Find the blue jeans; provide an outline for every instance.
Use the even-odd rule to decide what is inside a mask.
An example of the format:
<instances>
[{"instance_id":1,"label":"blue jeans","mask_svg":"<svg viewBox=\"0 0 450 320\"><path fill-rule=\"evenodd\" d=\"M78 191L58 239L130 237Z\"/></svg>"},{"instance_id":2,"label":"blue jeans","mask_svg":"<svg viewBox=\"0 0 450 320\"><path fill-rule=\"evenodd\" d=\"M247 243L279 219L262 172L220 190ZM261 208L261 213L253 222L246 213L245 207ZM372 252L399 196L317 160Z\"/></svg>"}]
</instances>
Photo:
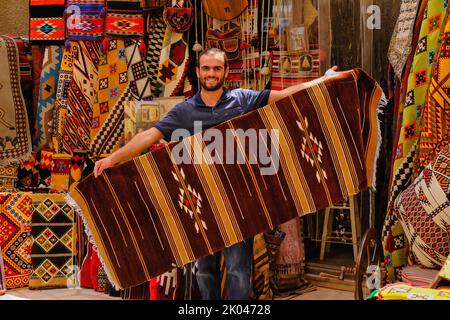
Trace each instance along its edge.
<instances>
[{"instance_id":1,"label":"blue jeans","mask_svg":"<svg viewBox=\"0 0 450 320\"><path fill-rule=\"evenodd\" d=\"M221 292L220 253L223 253L225 265L227 269L227 277L226 281L227 289L227 295L229 300L248 300L251 292L251 281L253 250L253 238L234 245L212 255L201 258L197 261L198 270L196 274L197 283L203 300L221 300Z\"/></svg>"}]
</instances>

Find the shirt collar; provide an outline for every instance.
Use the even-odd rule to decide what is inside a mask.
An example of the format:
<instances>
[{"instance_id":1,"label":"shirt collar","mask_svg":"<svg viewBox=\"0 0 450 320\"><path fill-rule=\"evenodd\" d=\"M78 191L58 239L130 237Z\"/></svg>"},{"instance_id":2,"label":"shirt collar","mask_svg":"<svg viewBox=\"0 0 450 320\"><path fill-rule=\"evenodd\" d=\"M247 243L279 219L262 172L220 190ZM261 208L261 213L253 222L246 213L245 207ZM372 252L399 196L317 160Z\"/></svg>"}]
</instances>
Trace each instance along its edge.
<instances>
[{"instance_id":1,"label":"shirt collar","mask_svg":"<svg viewBox=\"0 0 450 320\"><path fill-rule=\"evenodd\" d=\"M196 91L198 92L194 95L194 100L196 105L202 107L207 107L203 101L200 94L200 91ZM224 88L224 91L221 96L219 100L219 102L223 102L226 101L231 98L231 90Z\"/></svg>"}]
</instances>

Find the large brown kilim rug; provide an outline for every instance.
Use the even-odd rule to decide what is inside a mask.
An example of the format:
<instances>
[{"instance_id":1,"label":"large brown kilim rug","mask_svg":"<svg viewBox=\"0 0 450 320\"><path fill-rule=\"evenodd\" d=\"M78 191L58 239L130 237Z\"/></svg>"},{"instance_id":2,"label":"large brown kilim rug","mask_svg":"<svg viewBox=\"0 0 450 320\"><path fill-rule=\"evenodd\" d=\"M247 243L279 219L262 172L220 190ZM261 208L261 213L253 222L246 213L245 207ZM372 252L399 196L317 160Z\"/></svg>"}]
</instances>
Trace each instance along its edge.
<instances>
[{"instance_id":1,"label":"large brown kilim rug","mask_svg":"<svg viewBox=\"0 0 450 320\"><path fill-rule=\"evenodd\" d=\"M70 195L78 205L93 240L97 246L110 281L119 289L135 286L163 273L273 228L296 217L315 212L374 185L375 166L379 144L378 107L382 94L381 88L361 70L353 70L313 82L305 89L275 103L229 121L107 170L97 180L91 175L79 183ZM189 158L199 160L199 149L205 146L213 150L211 139L201 138L212 129L231 135L235 156L245 149L244 164L175 164L174 157L183 145ZM279 157L279 168L271 175L261 175L262 169L270 166L262 160L254 161L259 152L252 152L246 140L239 138L238 130L256 129L259 140L258 147L261 154L269 150L272 163ZM226 159L228 150L216 150L211 156ZM264 130L268 131L267 139L263 139ZM207 161L210 155L207 151L204 155ZM271 148L278 144L280 149Z\"/></svg>"}]
</instances>

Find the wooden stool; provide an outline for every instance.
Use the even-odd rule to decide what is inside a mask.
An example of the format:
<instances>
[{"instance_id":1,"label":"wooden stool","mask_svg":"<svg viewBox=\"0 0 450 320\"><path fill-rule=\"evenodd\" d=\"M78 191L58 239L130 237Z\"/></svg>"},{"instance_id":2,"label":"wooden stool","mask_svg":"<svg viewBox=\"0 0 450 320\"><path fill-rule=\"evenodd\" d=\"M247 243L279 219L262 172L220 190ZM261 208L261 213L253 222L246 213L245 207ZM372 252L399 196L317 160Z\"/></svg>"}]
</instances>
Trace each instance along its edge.
<instances>
[{"instance_id":1,"label":"wooden stool","mask_svg":"<svg viewBox=\"0 0 450 320\"><path fill-rule=\"evenodd\" d=\"M346 201L339 205L333 206L325 209L325 212L323 228L321 244L320 256L320 260L324 260L325 252L329 252L330 248L330 239L337 238L332 236L332 229L334 213L334 210L349 210L350 214L351 233L352 239L353 250L353 254L355 262L356 262L358 254L358 249L360 228L360 224L358 211L358 207L356 201L356 196L350 196L348 203Z\"/></svg>"}]
</instances>

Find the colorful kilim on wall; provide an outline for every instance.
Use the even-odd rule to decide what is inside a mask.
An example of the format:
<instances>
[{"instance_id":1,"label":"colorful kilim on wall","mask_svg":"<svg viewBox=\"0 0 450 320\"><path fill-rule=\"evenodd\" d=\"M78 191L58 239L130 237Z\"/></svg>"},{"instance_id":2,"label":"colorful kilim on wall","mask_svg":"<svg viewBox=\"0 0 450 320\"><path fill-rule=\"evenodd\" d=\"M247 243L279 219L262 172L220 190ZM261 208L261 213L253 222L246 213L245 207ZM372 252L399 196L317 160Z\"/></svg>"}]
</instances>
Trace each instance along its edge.
<instances>
[{"instance_id":1,"label":"colorful kilim on wall","mask_svg":"<svg viewBox=\"0 0 450 320\"><path fill-rule=\"evenodd\" d=\"M158 80L155 89L152 93L154 97L182 96L187 91L191 90L190 86L185 87L186 73L189 62L189 48L187 42L187 34L174 32L171 27L167 27L162 45L158 70Z\"/></svg>"},{"instance_id":2,"label":"colorful kilim on wall","mask_svg":"<svg viewBox=\"0 0 450 320\"><path fill-rule=\"evenodd\" d=\"M31 249L31 256L33 271L30 277L29 288L34 289L66 287L72 283L73 280L75 240L74 208L67 204L62 194L31 194L33 212L31 230L33 238L33 243Z\"/></svg>"},{"instance_id":3,"label":"colorful kilim on wall","mask_svg":"<svg viewBox=\"0 0 450 320\"><path fill-rule=\"evenodd\" d=\"M45 46L33 45L32 48L32 68L33 90L33 97L31 117L34 119L37 112L37 109L39 102L40 78L42 69L45 49ZM33 133L32 137L34 137L35 120L30 127Z\"/></svg>"},{"instance_id":4,"label":"colorful kilim on wall","mask_svg":"<svg viewBox=\"0 0 450 320\"><path fill-rule=\"evenodd\" d=\"M103 126L111 111L124 92L128 85L127 62L126 57L124 40L120 39L108 40L108 47L106 52L102 52L99 62L98 77L98 84L97 99L93 107L93 114L91 132L91 141L94 141L96 137L102 129Z\"/></svg>"},{"instance_id":5,"label":"colorful kilim on wall","mask_svg":"<svg viewBox=\"0 0 450 320\"><path fill-rule=\"evenodd\" d=\"M165 24L163 19L161 15L157 16L153 16L149 17L148 25L147 28L149 29L148 42L148 49L146 58L147 64L147 69L150 81L150 89L154 97L159 96L159 94L154 96L154 92L158 92L156 90L158 82L158 68L162 47L165 31Z\"/></svg>"},{"instance_id":6,"label":"colorful kilim on wall","mask_svg":"<svg viewBox=\"0 0 450 320\"><path fill-rule=\"evenodd\" d=\"M109 113L95 136L92 140L91 149L92 154L99 155L112 153L120 144L123 139L124 131L124 102L132 100L151 99L150 83L145 63L140 55L138 42L131 40L125 40L125 51L127 70L127 86L125 91L121 92L120 98L116 100L114 104L110 104L111 108Z\"/></svg>"},{"instance_id":7,"label":"colorful kilim on wall","mask_svg":"<svg viewBox=\"0 0 450 320\"><path fill-rule=\"evenodd\" d=\"M141 4L141 0L127 0L123 1L111 0L106 1L107 10L105 22L105 32L107 36L113 37L118 38L116 37L137 38L142 39L144 34L144 25L143 10Z\"/></svg>"},{"instance_id":8,"label":"colorful kilim on wall","mask_svg":"<svg viewBox=\"0 0 450 320\"><path fill-rule=\"evenodd\" d=\"M401 123L398 134L398 141L394 142L394 153L390 185L390 192L387 212L382 237L385 249L385 261L390 260L387 264L387 268L388 278L393 282L395 274L398 274L401 268L394 260L399 261L395 256L404 254L403 249L390 252L386 248L393 248L392 244L385 243L388 239L392 239L392 234L391 229L396 228L395 224L399 222L392 216L392 210L394 202L399 193L408 186L408 182L412 175L415 155L419 133L419 121L426 98L426 94L430 83L431 69L436 51L438 48L438 42L441 29L446 22L447 0L430 0L424 15L420 31L419 39L408 80L406 94L403 105L400 106L400 121Z\"/></svg>"},{"instance_id":9,"label":"colorful kilim on wall","mask_svg":"<svg viewBox=\"0 0 450 320\"><path fill-rule=\"evenodd\" d=\"M47 45L54 44L63 44L65 40L65 21L64 16L65 0L30 0L30 33L29 37L32 44L43 44Z\"/></svg>"},{"instance_id":10,"label":"colorful kilim on wall","mask_svg":"<svg viewBox=\"0 0 450 320\"><path fill-rule=\"evenodd\" d=\"M72 81L73 67L73 47L71 46L68 48L63 48L61 67L59 71L56 94L53 119L52 138L52 146L56 153L62 153L63 149L63 135L66 117L67 115L67 106L68 90Z\"/></svg>"},{"instance_id":11,"label":"colorful kilim on wall","mask_svg":"<svg viewBox=\"0 0 450 320\"><path fill-rule=\"evenodd\" d=\"M30 193L8 193L0 195L0 246L2 250L5 265L6 287L10 289L24 287L28 285L29 281L29 276L31 272L31 258L30 254L31 248L31 218L32 214Z\"/></svg>"},{"instance_id":12,"label":"colorful kilim on wall","mask_svg":"<svg viewBox=\"0 0 450 320\"><path fill-rule=\"evenodd\" d=\"M150 81L148 71L147 65L144 59L143 59L139 50L139 42L132 40L125 40L125 51L128 68L128 74L129 86L135 100L139 101L142 100L147 100L151 99Z\"/></svg>"},{"instance_id":13,"label":"colorful kilim on wall","mask_svg":"<svg viewBox=\"0 0 450 320\"><path fill-rule=\"evenodd\" d=\"M103 22L104 24L104 0L67 0L67 31L66 38L69 40L101 40L104 29Z\"/></svg>"},{"instance_id":14,"label":"colorful kilim on wall","mask_svg":"<svg viewBox=\"0 0 450 320\"><path fill-rule=\"evenodd\" d=\"M44 57L40 80L39 101L36 117L36 135L33 140L33 150L38 151L45 146L49 146L51 139L55 101L58 82L58 74L61 66L62 54L62 48L58 46L47 46L45 49Z\"/></svg>"},{"instance_id":15,"label":"colorful kilim on wall","mask_svg":"<svg viewBox=\"0 0 450 320\"><path fill-rule=\"evenodd\" d=\"M67 103L68 109L63 135L63 144L64 152L71 154L74 149L90 150L90 132L92 125L92 117L93 107L96 97L96 93L98 81L98 66L100 54L100 46L98 42L92 41L80 41L72 44L74 52L74 61L73 76L68 91L68 99Z\"/></svg>"},{"instance_id":16,"label":"colorful kilim on wall","mask_svg":"<svg viewBox=\"0 0 450 320\"><path fill-rule=\"evenodd\" d=\"M80 208L87 227L97 246L109 279L118 288L132 287L163 273L247 239L292 219L327 207L374 184L376 156L379 145L377 111L382 94L381 88L361 70L355 70L310 83L307 88L266 107L214 127L224 135L226 130L249 129L260 129L272 132L265 146L279 146L278 152L271 148L272 159L279 155L279 165L272 175L262 175L263 164L211 164L207 151L201 164L175 164L172 151L184 147L186 157L198 157L198 153L191 153L191 146L208 145L200 133L107 170L98 179L89 174L70 194ZM303 147L294 141L304 141ZM236 189L236 184L243 185L241 189ZM237 142L233 140L235 151Z\"/></svg>"},{"instance_id":17,"label":"colorful kilim on wall","mask_svg":"<svg viewBox=\"0 0 450 320\"><path fill-rule=\"evenodd\" d=\"M448 78L450 71L450 20L448 18L442 35L440 48L436 55L437 60L433 68L429 87L427 93L426 102L422 111L422 115L420 125L420 133L418 147L417 167L423 169L449 141L449 132L447 127L450 122L449 106L450 100L450 82Z\"/></svg>"},{"instance_id":18,"label":"colorful kilim on wall","mask_svg":"<svg viewBox=\"0 0 450 320\"><path fill-rule=\"evenodd\" d=\"M12 166L0 167L0 192L11 192L16 191L15 185L18 178L18 166L16 165L10 165Z\"/></svg>"},{"instance_id":19,"label":"colorful kilim on wall","mask_svg":"<svg viewBox=\"0 0 450 320\"><path fill-rule=\"evenodd\" d=\"M0 74L0 82L2 85L0 89L0 166L3 166L26 160L30 157L31 149L31 140L25 104L22 94L20 85L18 49L15 43L11 38L0 36L0 70L3 70Z\"/></svg>"}]
</instances>

